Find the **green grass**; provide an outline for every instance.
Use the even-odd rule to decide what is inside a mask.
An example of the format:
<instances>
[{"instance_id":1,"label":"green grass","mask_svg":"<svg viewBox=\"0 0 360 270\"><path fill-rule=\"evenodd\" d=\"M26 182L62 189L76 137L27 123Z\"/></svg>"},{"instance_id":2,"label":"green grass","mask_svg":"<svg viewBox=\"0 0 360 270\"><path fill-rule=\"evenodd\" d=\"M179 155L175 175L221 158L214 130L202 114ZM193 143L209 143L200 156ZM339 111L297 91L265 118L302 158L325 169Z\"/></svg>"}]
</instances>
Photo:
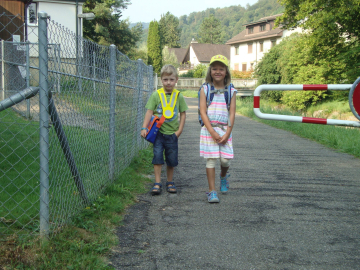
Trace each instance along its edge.
<instances>
[{"instance_id":1,"label":"green grass","mask_svg":"<svg viewBox=\"0 0 360 270\"><path fill-rule=\"evenodd\" d=\"M108 187L104 191L91 206L87 207L81 211L81 213L73 217L69 223L60 230L46 243L42 243L38 238L30 236L27 239L14 236L10 236L1 242L0 249L0 265L5 269L113 269L108 264L107 257L111 248L117 244L118 238L115 232L116 228L121 224L125 208L135 202L137 194L145 192L150 179L146 176L151 174L153 169L151 163L152 153L151 149L141 150L139 154L124 171L113 184Z\"/></svg>"},{"instance_id":2,"label":"green grass","mask_svg":"<svg viewBox=\"0 0 360 270\"><path fill-rule=\"evenodd\" d=\"M191 90L179 89L179 90L184 96L189 97L197 98L198 96L198 91L196 90Z\"/></svg>"},{"instance_id":3,"label":"green grass","mask_svg":"<svg viewBox=\"0 0 360 270\"><path fill-rule=\"evenodd\" d=\"M39 145L39 122L29 121L19 116L12 109L1 113L0 124L0 197L1 204L0 213L0 235L9 235L15 233L25 235L38 232L39 226L39 214L40 204L39 200L40 186L39 180L40 176ZM90 200L94 200L99 193L109 184L108 152L109 144L109 136L107 130L86 129L78 127L63 126L78 170ZM49 132L50 152L49 166L50 172L49 176L50 186L49 192L50 200L50 229L53 230L62 225L81 208L83 204L68 165L53 128ZM117 123L116 127L115 164L115 175L117 175L128 166L135 153L131 127L124 127Z\"/></svg>"}]
</instances>

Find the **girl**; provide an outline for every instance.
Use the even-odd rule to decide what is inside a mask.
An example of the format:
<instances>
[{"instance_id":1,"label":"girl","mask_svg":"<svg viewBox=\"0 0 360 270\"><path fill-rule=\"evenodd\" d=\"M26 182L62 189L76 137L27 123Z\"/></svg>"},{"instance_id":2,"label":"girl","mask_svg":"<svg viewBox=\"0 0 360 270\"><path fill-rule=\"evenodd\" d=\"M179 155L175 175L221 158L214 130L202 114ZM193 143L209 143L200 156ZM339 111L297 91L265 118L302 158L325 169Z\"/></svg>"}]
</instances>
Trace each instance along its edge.
<instances>
[{"instance_id":1,"label":"girl","mask_svg":"<svg viewBox=\"0 0 360 270\"><path fill-rule=\"evenodd\" d=\"M210 64L207 72L206 81L200 91L200 114L203 121L204 125L201 129L200 140L200 155L206 159L206 171L209 188L209 192L207 194L208 202L213 203L220 202L215 189L215 168L216 160L220 159L221 166L220 181L220 191L225 194L228 190L229 184L227 179L230 175L227 174L229 166L229 160L233 158L232 134L231 134L235 119L236 101L236 91L230 83L231 77L228 66L228 60L225 56L217 55L211 58ZM208 108L207 106L207 93L211 88L215 88L216 92ZM227 91L228 87L231 87L231 94L229 98L230 108L228 109L225 98L224 91Z\"/></svg>"}]
</instances>

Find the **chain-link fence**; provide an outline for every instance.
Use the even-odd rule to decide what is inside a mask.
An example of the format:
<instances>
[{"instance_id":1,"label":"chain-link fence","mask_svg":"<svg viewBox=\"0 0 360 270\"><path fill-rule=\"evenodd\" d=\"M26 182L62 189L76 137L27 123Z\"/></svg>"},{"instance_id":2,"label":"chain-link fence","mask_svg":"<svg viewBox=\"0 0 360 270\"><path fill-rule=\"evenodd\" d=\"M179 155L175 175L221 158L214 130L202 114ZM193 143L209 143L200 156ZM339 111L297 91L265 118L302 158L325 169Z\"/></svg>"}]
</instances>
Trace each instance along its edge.
<instances>
[{"instance_id":1,"label":"chain-link fence","mask_svg":"<svg viewBox=\"0 0 360 270\"><path fill-rule=\"evenodd\" d=\"M0 14L0 36L1 40L0 61L0 80L1 84L0 101L0 236L37 234L47 236L62 226L75 214L90 202L124 170L139 150L148 145L139 135L145 110L144 105L154 88L153 68L144 64L141 60L132 61L125 55L116 50L115 46L101 46L78 36L48 18L46 12L39 12L38 27L28 27L22 17ZM16 28L16 33L8 30Z\"/></svg>"}]
</instances>

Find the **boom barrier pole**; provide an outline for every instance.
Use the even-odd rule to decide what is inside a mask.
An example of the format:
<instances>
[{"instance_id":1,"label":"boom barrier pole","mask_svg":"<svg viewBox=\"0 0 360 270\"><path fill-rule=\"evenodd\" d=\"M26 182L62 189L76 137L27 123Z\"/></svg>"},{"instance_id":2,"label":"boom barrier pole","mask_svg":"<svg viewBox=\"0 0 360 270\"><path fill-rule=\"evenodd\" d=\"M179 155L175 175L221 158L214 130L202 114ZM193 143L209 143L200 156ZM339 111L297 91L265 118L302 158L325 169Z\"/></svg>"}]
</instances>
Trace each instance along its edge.
<instances>
[{"instance_id":1,"label":"boom barrier pole","mask_svg":"<svg viewBox=\"0 0 360 270\"><path fill-rule=\"evenodd\" d=\"M318 118L303 117L299 116L294 116L274 114L268 114L260 112L260 96L261 92L266 90L269 91L314 91L335 90L344 91L349 90L354 85L350 84L338 84L316 85L288 84L270 84L266 85L261 85L256 88L254 92L254 105L253 109L256 116L262 119L271 120L288 121L292 122L307 123L319 124L328 125L334 125L347 126L360 127L360 122L354 121L332 119Z\"/></svg>"}]
</instances>

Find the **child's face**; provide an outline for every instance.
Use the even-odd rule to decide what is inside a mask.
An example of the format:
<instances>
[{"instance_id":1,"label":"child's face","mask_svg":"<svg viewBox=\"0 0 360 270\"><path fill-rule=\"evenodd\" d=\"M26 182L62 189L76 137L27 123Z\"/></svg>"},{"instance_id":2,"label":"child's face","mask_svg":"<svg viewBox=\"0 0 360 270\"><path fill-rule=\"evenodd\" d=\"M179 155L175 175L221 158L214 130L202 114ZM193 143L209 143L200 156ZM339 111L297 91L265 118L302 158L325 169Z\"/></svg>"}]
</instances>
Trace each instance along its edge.
<instances>
[{"instance_id":1,"label":"child's face","mask_svg":"<svg viewBox=\"0 0 360 270\"><path fill-rule=\"evenodd\" d=\"M164 74L161 78L161 79L163 86L164 90L169 93L172 92L178 80L178 79L174 74L168 75L169 74Z\"/></svg>"},{"instance_id":2,"label":"child's face","mask_svg":"<svg viewBox=\"0 0 360 270\"><path fill-rule=\"evenodd\" d=\"M218 83L224 83L224 81L226 74L226 66L219 62L215 62L211 67L211 76L213 80L213 82Z\"/></svg>"}]
</instances>

